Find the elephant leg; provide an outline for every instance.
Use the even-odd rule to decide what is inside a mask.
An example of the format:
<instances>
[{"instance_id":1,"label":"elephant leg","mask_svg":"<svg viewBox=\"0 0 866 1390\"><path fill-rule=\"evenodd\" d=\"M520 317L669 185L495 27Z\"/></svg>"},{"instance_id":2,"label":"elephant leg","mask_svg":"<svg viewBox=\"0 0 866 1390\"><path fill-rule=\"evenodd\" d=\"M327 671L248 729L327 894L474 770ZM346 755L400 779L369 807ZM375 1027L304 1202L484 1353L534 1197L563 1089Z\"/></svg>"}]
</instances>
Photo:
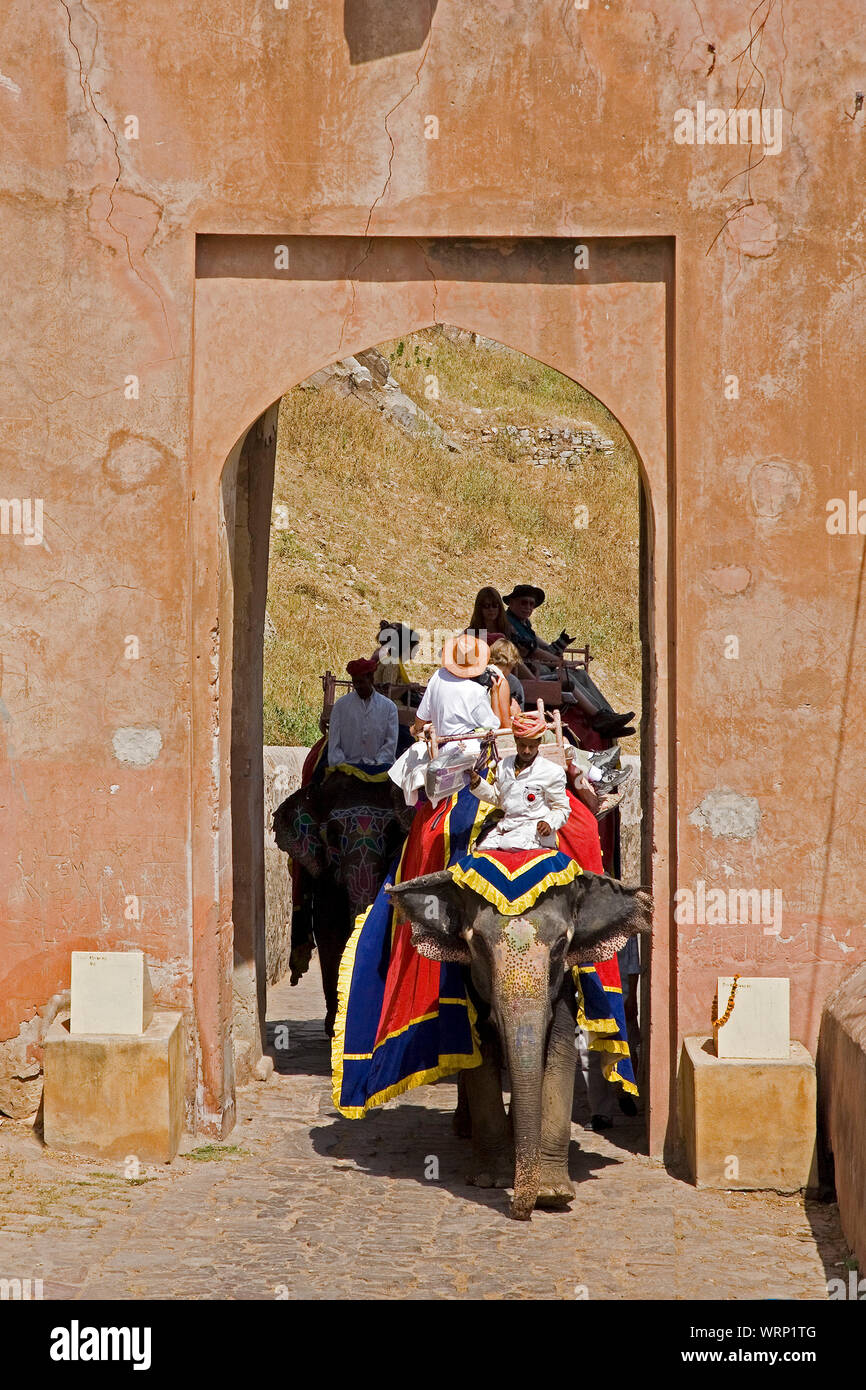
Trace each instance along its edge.
<instances>
[{"instance_id":1,"label":"elephant leg","mask_svg":"<svg viewBox=\"0 0 866 1390\"><path fill-rule=\"evenodd\" d=\"M465 1071L460 1071L457 1076L458 1097L456 1110L452 1119L452 1128L456 1136L460 1138L470 1138L472 1133L471 1114L466 1087Z\"/></svg>"},{"instance_id":2,"label":"elephant leg","mask_svg":"<svg viewBox=\"0 0 866 1390\"><path fill-rule=\"evenodd\" d=\"M462 1072L471 1118L473 1154L473 1171L467 1178L469 1184L487 1188L512 1186L514 1169L510 1128L503 1102L498 1050L494 1042L482 1042L482 1065Z\"/></svg>"},{"instance_id":3,"label":"elephant leg","mask_svg":"<svg viewBox=\"0 0 866 1390\"><path fill-rule=\"evenodd\" d=\"M569 976L555 1005L549 1038L542 1091L541 1182L536 1206L559 1208L567 1206L576 1194L568 1170L568 1156L571 1133L571 1119L576 1062L574 998Z\"/></svg>"},{"instance_id":4,"label":"elephant leg","mask_svg":"<svg viewBox=\"0 0 866 1390\"><path fill-rule=\"evenodd\" d=\"M338 1005L338 984L339 970L342 954L351 932L344 895L323 889L317 900L314 932L319 958L326 1009L325 1032L328 1037L333 1037Z\"/></svg>"},{"instance_id":5,"label":"elephant leg","mask_svg":"<svg viewBox=\"0 0 866 1390\"><path fill-rule=\"evenodd\" d=\"M328 930L317 934L317 942L326 1010L325 1031L328 1038L333 1037L338 1004L337 990L339 966L342 953L341 937Z\"/></svg>"}]
</instances>

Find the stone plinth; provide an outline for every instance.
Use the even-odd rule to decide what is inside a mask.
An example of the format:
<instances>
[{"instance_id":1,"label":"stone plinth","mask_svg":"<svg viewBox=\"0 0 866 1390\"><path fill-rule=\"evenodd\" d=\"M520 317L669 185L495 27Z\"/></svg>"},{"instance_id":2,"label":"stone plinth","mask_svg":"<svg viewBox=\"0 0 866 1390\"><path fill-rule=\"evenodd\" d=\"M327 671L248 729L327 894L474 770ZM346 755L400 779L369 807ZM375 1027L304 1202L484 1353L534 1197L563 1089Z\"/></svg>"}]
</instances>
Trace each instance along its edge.
<instances>
[{"instance_id":1,"label":"stone plinth","mask_svg":"<svg viewBox=\"0 0 866 1390\"><path fill-rule=\"evenodd\" d=\"M67 1016L58 1017L50 1027L44 1045L44 1136L46 1145L105 1159L124 1159L132 1154L143 1162L168 1162L176 1155L183 1125L183 1037L182 1014L175 1012L156 1012L142 1036L71 1035Z\"/></svg>"},{"instance_id":2,"label":"stone plinth","mask_svg":"<svg viewBox=\"0 0 866 1390\"><path fill-rule=\"evenodd\" d=\"M816 1078L814 1062L804 1046L793 1040L788 1058L767 1060L719 1059L710 1037L695 1035L684 1038L679 1076L680 1122L690 1175L698 1188L767 1189L790 1193L815 1184Z\"/></svg>"}]
</instances>

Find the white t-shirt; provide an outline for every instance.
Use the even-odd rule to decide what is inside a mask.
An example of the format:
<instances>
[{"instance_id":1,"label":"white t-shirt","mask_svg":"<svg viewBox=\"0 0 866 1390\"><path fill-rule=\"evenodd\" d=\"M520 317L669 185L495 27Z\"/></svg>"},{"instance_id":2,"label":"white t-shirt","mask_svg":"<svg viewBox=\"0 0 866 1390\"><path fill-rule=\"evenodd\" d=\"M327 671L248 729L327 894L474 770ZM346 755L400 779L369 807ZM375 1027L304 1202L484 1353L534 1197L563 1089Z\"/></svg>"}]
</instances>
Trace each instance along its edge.
<instances>
[{"instance_id":1,"label":"white t-shirt","mask_svg":"<svg viewBox=\"0 0 866 1390\"><path fill-rule=\"evenodd\" d=\"M499 719L493 711L486 691L473 680L456 676L442 667L431 676L416 715L422 721L432 723L437 736L441 738L468 735L478 729L499 729Z\"/></svg>"}]
</instances>

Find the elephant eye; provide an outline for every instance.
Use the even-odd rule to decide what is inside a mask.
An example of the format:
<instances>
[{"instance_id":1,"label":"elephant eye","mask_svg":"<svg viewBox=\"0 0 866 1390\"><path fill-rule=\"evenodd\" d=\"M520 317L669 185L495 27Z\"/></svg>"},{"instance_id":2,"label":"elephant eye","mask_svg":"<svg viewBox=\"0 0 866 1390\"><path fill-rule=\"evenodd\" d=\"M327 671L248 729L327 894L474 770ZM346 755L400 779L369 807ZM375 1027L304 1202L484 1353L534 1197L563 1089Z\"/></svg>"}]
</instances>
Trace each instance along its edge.
<instances>
[{"instance_id":1,"label":"elephant eye","mask_svg":"<svg viewBox=\"0 0 866 1390\"><path fill-rule=\"evenodd\" d=\"M568 942L565 937L558 937L551 947L550 954L550 958L551 962L558 962L561 957L563 957L567 949Z\"/></svg>"}]
</instances>

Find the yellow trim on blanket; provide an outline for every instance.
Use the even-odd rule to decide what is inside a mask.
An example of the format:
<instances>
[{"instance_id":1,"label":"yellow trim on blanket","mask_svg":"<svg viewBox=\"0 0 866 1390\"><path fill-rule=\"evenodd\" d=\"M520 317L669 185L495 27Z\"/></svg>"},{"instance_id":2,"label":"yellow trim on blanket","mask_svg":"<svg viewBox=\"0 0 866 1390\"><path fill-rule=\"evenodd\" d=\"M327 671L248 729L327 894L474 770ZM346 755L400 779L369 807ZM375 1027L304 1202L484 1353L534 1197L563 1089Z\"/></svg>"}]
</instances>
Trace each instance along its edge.
<instances>
[{"instance_id":1,"label":"yellow trim on blanket","mask_svg":"<svg viewBox=\"0 0 866 1390\"><path fill-rule=\"evenodd\" d=\"M526 861L512 872L498 860L495 851L486 851L482 848L471 851L475 858L482 858L494 865L497 870L507 879L512 882L527 872L535 861ZM570 862L578 874L583 872L575 859ZM544 853L557 853L558 851L546 849Z\"/></svg>"},{"instance_id":2,"label":"yellow trim on blanket","mask_svg":"<svg viewBox=\"0 0 866 1390\"><path fill-rule=\"evenodd\" d=\"M388 777L388 770L376 774L368 773L353 764L341 763L327 768L325 775L326 777L334 772L341 772L355 777L363 781L376 783L386 781Z\"/></svg>"},{"instance_id":3,"label":"yellow trim on blanket","mask_svg":"<svg viewBox=\"0 0 866 1390\"><path fill-rule=\"evenodd\" d=\"M343 1047L345 1039L346 1019L349 992L359 937L372 905L356 917L355 926L341 958L338 973L338 1005L331 1050L332 1078L332 1098L337 1109L341 1093L343 1076Z\"/></svg>"},{"instance_id":4,"label":"yellow trim on blanket","mask_svg":"<svg viewBox=\"0 0 866 1390\"><path fill-rule=\"evenodd\" d=\"M588 1050L602 1053L601 1062L603 1075L606 1081L619 1083L626 1093L639 1096L638 1086L619 1075L619 1057L630 1057L630 1050L627 1040L612 1038L606 1035L619 1030L615 1019L586 1020L583 993L580 973L590 973L594 966L579 966L572 969L576 995L576 1023L588 1033Z\"/></svg>"},{"instance_id":5,"label":"yellow trim on blanket","mask_svg":"<svg viewBox=\"0 0 866 1390\"><path fill-rule=\"evenodd\" d=\"M374 1052L389 1041L405 1032L411 1027L437 1017L438 1009L412 1019L401 1027L387 1034L376 1043L372 1052L365 1054L343 1054L343 1060L359 1061L372 1059ZM466 1004L468 1000L440 999L439 1004Z\"/></svg>"},{"instance_id":6,"label":"yellow trim on blanket","mask_svg":"<svg viewBox=\"0 0 866 1390\"><path fill-rule=\"evenodd\" d=\"M622 1056L629 1055L630 1051L626 1040L618 1039L613 1039L605 1035L598 1035L591 1038L588 1046L590 1051L597 1051Z\"/></svg>"},{"instance_id":7,"label":"yellow trim on blanket","mask_svg":"<svg viewBox=\"0 0 866 1390\"><path fill-rule=\"evenodd\" d=\"M616 1059L602 1059L602 1069L606 1081L613 1083L615 1082L621 1085L626 1093L636 1096L640 1094L637 1086L620 1075L618 1068L619 1064Z\"/></svg>"},{"instance_id":8,"label":"yellow trim on blanket","mask_svg":"<svg viewBox=\"0 0 866 1390\"><path fill-rule=\"evenodd\" d=\"M594 963L587 965L580 965L574 968L581 972L590 974L596 971L598 965ZM599 983L604 991L616 993L622 993L622 988L615 986L604 984L599 978Z\"/></svg>"},{"instance_id":9,"label":"yellow trim on blanket","mask_svg":"<svg viewBox=\"0 0 866 1390\"><path fill-rule=\"evenodd\" d=\"M441 1055L438 1066L425 1071L412 1074L401 1081L369 1097L364 1106L341 1107L334 1102L339 1113L348 1118L362 1119L369 1110L386 1102L418 1086L434 1082L457 1071L473 1068L481 1064L481 1054L478 1048L477 1054L467 1060L466 1054ZM473 1028L473 1042L475 1037Z\"/></svg>"},{"instance_id":10,"label":"yellow trim on blanket","mask_svg":"<svg viewBox=\"0 0 866 1390\"><path fill-rule=\"evenodd\" d=\"M332 1072L332 1098L335 1108L347 1118L363 1118L369 1110L415 1087L433 1082L457 1071L477 1067L483 1062L476 1028L477 1014L471 999L440 998L440 1004L467 1004L473 1049L471 1058L464 1053L440 1055L438 1066L411 1075L368 1098L363 1106L344 1107L340 1105L343 1076L343 1061L369 1060L373 1054L343 1054L349 993L353 973L357 946L371 905L356 917L354 929L342 955L338 975L338 1006L331 1052ZM401 882L406 847L404 843L394 881L395 885ZM392 941L396 914L392 912ZM385 1037L377 1046L384 1045ZM432 1013L423 1018L435 1017Z\"/></svg>"},{"instance_id":11,"label":"yellow trim on blanket","mask_svg":"<svg viewBox=\"0 0 866 1390\"><path fill-rule=\"evenodd\" d=\"M343 1106L339 1104L340 1086L336 1082L336 1068L333 1095L334 1106L346 1118L363 1118L369 1110L423 1084L428 1084L461 1070L474 1068L481 1065L482 1059L476 1028L477 1013L471 1001L467 998L466 1003L468 1008L474 1054L469 1059L465 1053L440 1055L438 1065L423 1071L411 1074L400 1081L367 1098L363 1106ZM363 1056L356 1060L368 1060ZM440 1001L445 1002L465 1002L461 1001Z\"/></svg>"},{"instance_id":12,"label":"yellow trim on blanket","mask_svg":"<svg viewBox=\"0 0 866 1390\"><path fill-rule=\"evenodd\" d=\"M358 942L368 914L372 909L373 903L365 911L356 917L354 928L341 957L338 973L338 1005L331 1050L332 1078L332 1098L338 1110L343 1078L343 1054L349 993L353 973ZM395 884L400 883L408 837L403 845L394 879ZM394 928L394 915L392 911L392 941ZM346 1060L356 1060L351 1054Z\"/></svg>"},{"instance_id":13,"label":"yellow trim on blanket","mask_svg":"<svg viewBox=\"0 0 866 1390\"><path fill-rule=\"evenodd\" d=\"M612 1018L587 1019L585 1012L585 1004L580 973L593 973L595 966L578 966L572 968L572 976L575 984L576 996L576 1021L578 1026L591 1033L603 1034L617 1032L619 1027L617 1021Z\"/></svg>"},{"instance_id":14,"label":"yellow trim on blanket","mask_svg":"<svg viewBox=\"0 0 866 1390\"><path fill-rule=\"evenodd\" d=\"M480 832L490 812L491 807L487 804L479 801L478 809L475 815L469 836L468 852L475 853L474 847ZM446 867L449 861L446 858Z\"/></svg>"},{"instance_id":15,"label":"yellow trim on blanket","mask_svg":"<svg viewBox=\"0 0 866 1390\"><path fill-rule=\"evenodd\" d=\"M582 871L573 859L564 869L552 871L530 889L515 900L510 901L474 868L462 869L459 864L451 867L450 872L455 883L470 888L487 901L496 907L504 916L516 915L529 909L541 895L551 887L564 885L571 882Z\"/></svg>"},{"instance_id":16,"label":"yellow trim on blanket","mask_svg":"<svg viewBox=\"0 0 866 1390\"><path fill-rule=\"evenodd\" d=\"M444 864L447 865L450 857L450 817L456 803L457 792L451 795L449 806L444 818L443 829Z\"/></svg>"}]
</instances>

